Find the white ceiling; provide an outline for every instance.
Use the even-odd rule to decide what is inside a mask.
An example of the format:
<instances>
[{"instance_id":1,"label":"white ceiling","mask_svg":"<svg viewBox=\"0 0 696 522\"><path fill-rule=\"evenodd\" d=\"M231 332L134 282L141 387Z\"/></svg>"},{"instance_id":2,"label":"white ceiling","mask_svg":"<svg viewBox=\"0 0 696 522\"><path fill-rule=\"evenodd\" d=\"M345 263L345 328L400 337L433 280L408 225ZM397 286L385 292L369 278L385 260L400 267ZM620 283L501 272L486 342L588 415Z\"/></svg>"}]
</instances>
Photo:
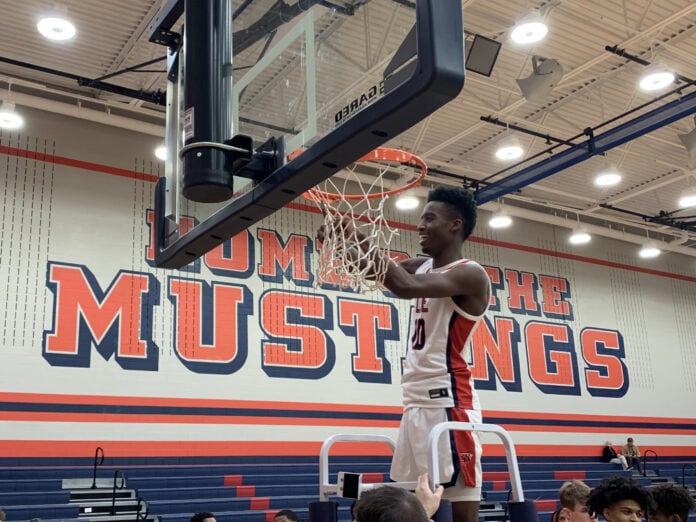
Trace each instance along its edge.
<instances>
[{"instance_id":1,"label":"white ceiling","mask_svg":"<svg viewBox=\"0 0 696 522\"><path fill-rule=\"evenodd\" d=\"M494 158L495 145L507 134L506 128L481 121L481 116L492 116L505 122L560 139L568 139L630 111L658 96L638 91L637 82L646 67L604 49L614 45L649 62L665 64L684 77L696 80L696 3L691 0L463 0L465 33L483 35L503 43L492 77L469 73L460 97L390 143L421 155L435 172L428 174L433 182L459 182L454 175L471 180L497 180L525 166L552 157L548 154L496 176L506 166ZM527 217L542 213L580 219L616 231L622 228L637 237L649 229L657 239L681 244L673 249L696 256L696 233L645 221L640 215L652 216L678 210L677 198L690 188L696 190L696 171L689 169L687 153L677 137L694 129L693 118L689 116L609 151L607 157L624 175L621 184L608 190L595 187L591 181L606 160L596 156L504 197L506 209L522 208ZM73 41L57 44L45 40L35 31L36 19L55 5L49 0L0 0L0 57L93 79L164 56L165 48L148 42L148 26L164 2L158 0L62 0L60 5L77 27L78 35ZM339 28L329 7L317 5L313 9L318 20L325 23L326 47L342 60L350 60L364 76L374 75L387 57L374 49L391 49L410 26L413 9L406 0L330 0L339 7L354 4L356 23ZM0 60L0 97L8 87L27 105L50 108L39 100L94 109L122 117L118 125L130 120L138 130L160 132L164 119L161 106L81 86L74 79L11 64ZM566 73L543 106L527 102L514 81L530 75L533 55L559 60ZM550 30L546 38L532 48L512 44L509 35L514 23L535 8L541 8ZM104 80L131 89L152 91L165 90L164 61L146 67L148 72L129 72ZM309 0L234 0L234 9L242 8L235 30L248 26L280 3L292 6ZM519 133L528 158L548 148L544 139ZM235 57L238 63L252 64L261 55L265 41L261 40ZM597 134L678 98L675 94L597 130ZM696 87L682 83L684 95L695 91ZM603 203L629 211L619 212L600 207ZM294 125L289 115L284 113L282 125ZM251 97L244 103L261 105L264 101ZM279 29L279 35L297 20L293 19ZM674 216L696 215L687 209Z\"/></svg>"}]
</instances>

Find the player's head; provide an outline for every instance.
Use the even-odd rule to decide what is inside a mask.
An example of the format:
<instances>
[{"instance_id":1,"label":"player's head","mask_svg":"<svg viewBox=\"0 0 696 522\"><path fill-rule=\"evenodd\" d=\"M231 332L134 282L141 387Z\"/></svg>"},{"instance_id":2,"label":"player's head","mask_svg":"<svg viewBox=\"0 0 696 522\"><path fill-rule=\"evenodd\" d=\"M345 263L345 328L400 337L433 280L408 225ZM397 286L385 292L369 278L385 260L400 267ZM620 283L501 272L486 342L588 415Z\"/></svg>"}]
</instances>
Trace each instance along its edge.
<instances>
[{"instance_id":1,"label":"player's head","mask_svg":"<svg viewBox=\"0 0 696 522\"><path fill-rule=\"evenodd\" d=\"M583 482L578 480L573 480L562 485L559 491L559 499L562 507L561 512L564 518L570 522L589 522L597 517L590 515L587 500L591 491L590 487Z\"/></svg>"},{"instance_id":2,"label":"player's head","mask_svg":"<svg viewBox=\"0 0 696 522\"><path fill-rule=\"evenodd\" d=\"M384 486L363 492L355 507L355 518L357 522L428 522L428 517L423 507L414 494L403 489L389 486Z\"/></svg>"},{"instance_id":3,"label":"player's head","mask_svg":"<svg viewBox=\"0 0 696 522\"><path fill-rule=\"evenodd\" d=\"M216 522L215 515L210 512L200 512L195 514L191 517L190 522Z\"/></svg>"},{"instance_id":4,"label":"player's head","mask_svg":"<svg viewBox=\"0 0 696 522\"><path fill-rule=\"evenodd\" d=\"M477 208L475 199L472 192L466 189L457 187L437 187L430 191L428 195L427 202L440 202L447 210L451 220L462 219L462 225L461 230L462 236L462 240L466 240L472 232L476 224L477 214Z\"/></svg>"},{"instance_id":5,"label":"player's head","mask_svg":"<svg viewBox=\"0 0 696 522\"><path fill-rule=\"evenodd\" d=\"M297 522L298 518L297 514L293 511L288 509L284 509L275 514L274 518L274 522Z\"/></svg>"},{"instance_id":6,"label":"player's head","mask_svg":"<svg viewBox=\"0 0 696 522\"><path fill-rule=\"evenodd\" d=\"M653 505L649 513L649 522L686 522L690 511L694 510L696 504L686 488L673 484L664 484L651 488L650 493L653 501Z\"/></svg>"},{"instance_id":7,"label":"player's head","mask_svg":"<svg viewBox=\"0 0 696 522\"><path fill-rule=\"evenodd\" d=\"M592 490L587 503L591 514L603 516L607 522L640 522L651 506L652 502L648 492L630 477L615 476L603 479L597 487Z\"/></svg>"}]
</instances>

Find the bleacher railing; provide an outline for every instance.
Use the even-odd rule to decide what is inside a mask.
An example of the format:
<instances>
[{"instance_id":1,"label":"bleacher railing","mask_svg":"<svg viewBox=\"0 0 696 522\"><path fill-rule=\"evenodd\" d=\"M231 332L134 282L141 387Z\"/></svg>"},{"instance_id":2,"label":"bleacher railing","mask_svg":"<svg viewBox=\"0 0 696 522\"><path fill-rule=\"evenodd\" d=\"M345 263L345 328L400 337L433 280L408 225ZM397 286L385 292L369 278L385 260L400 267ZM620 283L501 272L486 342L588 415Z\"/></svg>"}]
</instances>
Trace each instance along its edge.
<instances>
[{"instance_id":1,"label":"bleacher railing","mask_svg":"<svg viewBox=\"0 0 696 522\"><path fill-rule=\"evenodd\" d=\"M655 462L658 458L658 454L653 450L648 449L644 451L642 458L643 463L642 470L642 474L644 477L647 476L647 459L648 455L652 455L654 457L653 459Z\"/></svg>"},{"instance_id":2,"label":"bleacher railing","mask_svg":"<svg viewBox=\"0 0 696 522\"><path fill-rule=\"evenodd\" d=\"M100 447L96 447L93 465L93 482L90 489L96 489L97 487L96 483L97 475L97 470L98 466L102 465L104 461L104 450Z\"/></svg>"}]
</instances>

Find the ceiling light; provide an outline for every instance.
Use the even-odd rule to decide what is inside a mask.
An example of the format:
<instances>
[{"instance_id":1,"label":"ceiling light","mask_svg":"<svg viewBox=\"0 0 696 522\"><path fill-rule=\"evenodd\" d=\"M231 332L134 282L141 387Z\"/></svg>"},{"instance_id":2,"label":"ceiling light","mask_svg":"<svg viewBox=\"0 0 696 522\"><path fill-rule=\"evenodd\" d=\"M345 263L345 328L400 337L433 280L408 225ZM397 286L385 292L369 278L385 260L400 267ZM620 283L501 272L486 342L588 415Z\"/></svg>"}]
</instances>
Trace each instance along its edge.
<instances>
[{"instance_id":1,"label":"ceiling light","mask_svg":"<svg viewBox=\"0 0 696 522\"><path fill-rule=\"evenodd\" d=\"M516 80L524 97L529 101L534 103L543 104L548 96L561 79L563 75L563 68L557 60L553 59L547 59L534 56L532 58L533 72L529 77Z\"/></svg>"},{"instance_id":2,"label":"ceiling light","mask_svg":"<svg viewBox=\"0 0 696 522\"><path fill-rule=\"evenodd\" d=\"M692 192L684 193L678 202L679 207L683 209L696 206L696 192Z\"/></svg>"},{"instance_id":3,"label":"ceiling light","mask_svg":"<svg viewBox=\"0 0 696 522\"><path fill-rule=\"evenodd\" d=\"M507 214L501 210L499 210L492 215L489 221L489 227L496 229L501 228L505 228L509 227L512 223L512 218Z\"/></svg>"},{"instance_id":4,"label":"ceiling light","mask_svg":"<svg viewBox=\"0 0 696 522\"><path fill-rule=\"evenodd\" d=\"M654 258L660 255L661 251L657 247L654 242L648 241L641 249L639 252L639 257L646 259Z\"/></svg>"},{"instance_id":5,"label":"ceiling light","mask_svg":"<svg viewBox=\"0 0 696 522\"><path fill-rule=\"evenodd\" d=\"M47 17L41 19L37 24L38 31L45 37L51 40L58 41L62 41L70 39L74 37L76 33L75 27L72 23L65 19L56 17Z\"/></svg>"},{"instance_id":6,"label":"ceiling light","mask_svg":"<svg viewBox=\"0 0 696 522\"><path fill-rule=\"evenodd\" d=\"M656 91L667 87L675 81L675 75L673 72L669 71L662 67L658 66L648 68L645 73L640 79L639 86L643 91Z\"/></svg>"},{"instance_id":7,"label":"ceiling light","mask_svg":"<svg viewBox=\"0 0 696 522\"><path fill-rule=\"evenodd\" d=\"M396 208L400 210L414 210L419 206L420 202L418 198L414 193L410 191L406 191L398 196L395 202Z\"/></svg>"},{"instance_id":8,"label":"ceiling light","mask_svg":"<svg viewBox=\"0 0 696 522\"><path fill-rule=\"evenodd\" d=\"M15 129L21 127L24 122L23 118L15 112L15 104L10 102L3 102L0 106L0 128L5 129Z\"/></svg>"},{"instance_id":9,"label":"ceiling light","mask_svg":"<svg viewBox=\"0 0 696 522\"><path fill-rule=\"evenodd\" d=\"M165 161L167 158L167 150L166 146L162 145L160 145L155 149L154 153L156 157L160 160Z\"/></svg>"},{"instance_id":10,"label":"ceiling light","mask_svg":"<svg viewBox=\"0 0 696 522\"><path fill-rule=\"evenodd\" d=\"M591 236L584 228L580 227L575 229L568 239L569 242L574 245L578 245L585 244L591 241Z\"/></svg>"},{"instance_id":11,"label":"ceiling light","mask_svg":"<svg viewBox=\"0 0 696 522\"><path fill-rule=\"evenodd\" d=\"M608 187L616 185L621 181L622 177L619 173L613 170L609 170L600 173L595 177L594 182L596 186L601 187Z\"/></svg>"},{"instance_id":12,"label":"ceiling light","mask_svg":"<svg viewBox=\"0 0 696 522\"><path fill-rule=\"evenodd\" d=\"M524 150L516 137L507 137L501 141L498 148L495 153L496 158L502 161L508 161L520 158L524 154Z\"/></svg>"},{"instance_id":13,"label":"ceiling light","mask_svg":"<svg viewBox=\"0 0 696 522\"><path fill-rule=\"evenodd\" d=\"M548 32L548 28L543 19L538 13L536 13L521 20L514 28L511 34L511 38L515 43L522 44L528 44L537 42L543 39Z\"/></svg>"}]
</instances>

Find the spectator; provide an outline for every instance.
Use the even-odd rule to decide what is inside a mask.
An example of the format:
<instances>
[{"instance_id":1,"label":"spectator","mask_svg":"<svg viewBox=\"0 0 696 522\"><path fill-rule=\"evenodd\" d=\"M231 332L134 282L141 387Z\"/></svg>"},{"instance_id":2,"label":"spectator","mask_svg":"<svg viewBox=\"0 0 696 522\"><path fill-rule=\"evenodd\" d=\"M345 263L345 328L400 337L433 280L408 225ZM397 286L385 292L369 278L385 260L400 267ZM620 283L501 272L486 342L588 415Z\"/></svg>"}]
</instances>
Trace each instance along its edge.
<instances>
[{"instance_id":1,"label":"spectator","mask_svg":"<svg viewBox=\"0 0 696 522\"><path fill-rule=\"evenodd\" d=\"M6 516L5 512L1 509L0 510L0 522L4 522L6 520Z\"/></svg>"},{"instance_id":2,"label":"spectator","mask_svg":"<svg viewBox=\"0 0 696 522\"><path fill-rule=\"evenodd\" d=\"M590 515L603 516L606 522L640 522L652 505L652 500L646 489L641 486L631 478L627 477L614 476L602 480L599 485L592 490L587 502Z\"/></svg>"},{"instance_id":3,"label":"spectator","mask_svg":"<svg viewBox=\"0 0 696 522\"><path fill-rule=\"evenodd\" d=\"M580 480L574 480L569 482L565 482L559 490L559 498L561 506L560 512L558 518L558 522L591 522L596 519L596 516L590 515L587 500L592 489Z\"/></svg>"},{"instance_id":4,"label":"spectator","mask_svg":"<svg viewBox=\"0 0 696 522\"><path fill-rule=\"evenodd\" d=\"M664 484L655 487L650 490L654 505L649 514L648 522L686 522L689 516L689 512L693 511L696 506L696 503L686 488L671 484Z\"/></svg>"},{"instance_id":5,"label":"spectator","mask_svg":"<svg viewBox=\"0 0 696 522\"><path fill-rule=\"evenodd\" d=\"M360 522L428 522L438 509L444 489L441 485L433 492L429 487L427 473L419 476L415 494L405 490L391 486L383 486L363 492L355 506L355 521Z\"/></svg>"},{"instance_id":6,"label":"spectator","mask_svg":"<svg viewBox=\"0 0 696 522\"><path fill-rule=\"evenodd\" d=\"M215 515L209 512L200 512L195 514L191 517L190 522L216 522Z\"/></svg>"},{"instance_id":7,"label":"spectator","mask_svg":"<svg viewBox=\"0 0 696 522\"><path fill-rule=\"evenodd\" d=\"M274 522L298 522L298 515L293 511L288 509L284 509L275 514L274 518Z\"/></svg>"},{"instance_id":8,"label":"spectator","mask_svg":"<svg viewBox=\"0 0 696 522\"><path fill-rule=\"evenodd\" d=\"M636 469L640 472L641 471L639 462L641 454L638 446L634 444L633 438L629 437L626 444L622 448L622 455L625 457L629 467L632 467Z\"/></svg>"},{"instance_id":9,"label":"spectator","mask_svg":"<svg viewBox=\"0 0 696 522\"><path fill-rule=\"evenodd\" d=\"M606 441L605 446L602 453L602 461L611 463L620 464L624 470L630 469L626 459L623 455L618 455L610 441Z\"/></svg>"}]
</instances>

